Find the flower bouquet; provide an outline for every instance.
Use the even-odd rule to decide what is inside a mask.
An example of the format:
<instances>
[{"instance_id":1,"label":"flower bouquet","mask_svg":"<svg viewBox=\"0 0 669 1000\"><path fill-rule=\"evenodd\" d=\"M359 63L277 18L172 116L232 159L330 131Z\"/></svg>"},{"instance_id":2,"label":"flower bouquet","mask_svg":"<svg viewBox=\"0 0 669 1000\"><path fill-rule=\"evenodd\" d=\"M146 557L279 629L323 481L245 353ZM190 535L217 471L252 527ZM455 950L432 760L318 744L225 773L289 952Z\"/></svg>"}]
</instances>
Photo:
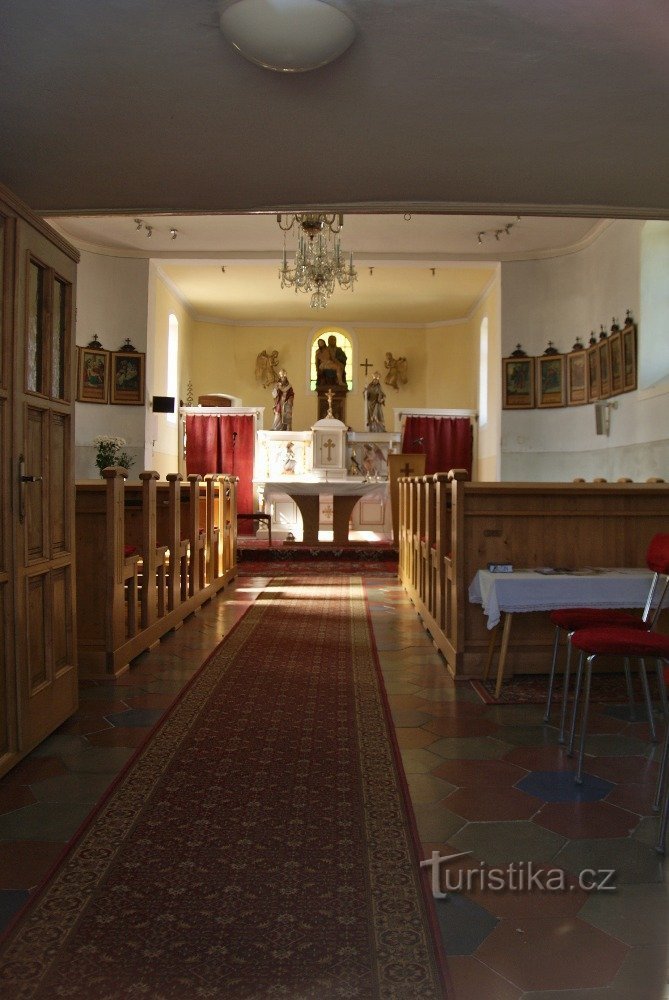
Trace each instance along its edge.
<instances>
[{"instance_id":1,"label":"flower bouquet","mask_svg":"<svg viewBox=\"0 0 669 1000\"><path fill-rule=\"evenodd\" d=\"M127 441L124 438L108 435L100 435L93 440L93 444L97 448L96 461L96 465L102 475L102 470L111 466L120 466L129 470L134 463L134 461L123 448Z\"/></svg>"}]
</instances>

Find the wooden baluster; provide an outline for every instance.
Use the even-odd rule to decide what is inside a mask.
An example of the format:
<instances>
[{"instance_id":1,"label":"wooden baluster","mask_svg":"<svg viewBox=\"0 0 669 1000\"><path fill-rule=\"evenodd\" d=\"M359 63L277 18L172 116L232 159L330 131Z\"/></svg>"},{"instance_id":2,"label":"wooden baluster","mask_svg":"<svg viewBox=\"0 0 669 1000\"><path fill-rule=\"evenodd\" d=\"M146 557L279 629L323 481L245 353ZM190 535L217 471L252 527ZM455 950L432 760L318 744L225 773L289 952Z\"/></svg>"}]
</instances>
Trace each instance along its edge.
<instances>
[{"instance_id":1,"label":"wooden baluster","mask_svg":"<svg viewBox=\"0 0 669 1000\"><path fill-rule=\"evenodd\" d=\"M181 488L182 476L178 473L171 473L166 476L169 486L168 509L168 526L169 570L167 598L167 607L170 612L182 601L182 556L181 533Z\"/></svg>"},{"instance_id":2,"label":"wooden baluster","mask_svg":"<svg viewBox=\"0 0 669 1000\"><path fill-rule=\"evenodd\" d=\"M156 546L156 500L157 496L156 483L159 478L158 472L146 470L140 473L139 477L142 483L142 554L143 564L141 594L141 622L143 630L154 623L157 617L160 603L157 592L157 584L158 553Z\"/></svg>"},{"instance_id":3,"label":"wooden baluster","mask_svg":"<svg viewBox=\"0 0 669 1000\"><path fill-rule=\"evenodd\" d=\"M217 542L215 535L214 512L214 486L216 475L207 473L204 478L206 485L206 515L205 519L206 527L206 583L211 584L215 578Z\"/></svg>"},{"instance_id":4,"label":"wooden baluster","mask_svg":"<svg viewBox=\"0 0 669 1000\"><path fill-rule=\"evenodd\" d=\"M106 594L104 605L101 609L101 621L105 634L105 652L108 656L125 640L126 630L124 544L124 486L128 473L126 469L119 467L109 467L101 471L106 483L106 584L105 588Z\"/></svg>"},{"instance_id":5,"label":"wooden baluster","mask_svg":"<svg viewBox=\"0 0 669 1000\"><path fill-rule=\"evenodd\" d=\"M406 550L405 534L406 518L406 482L405 477L401 476L398 479L398 536L397 540L399 547L398 567L400 579L404 579L404 574Z\"/></svg>"},{"instance_id":6,"label":"wooden baluster","mask_svg":"<svg viewBox=\"0 0 669 1000\"><path fill-rule=\"evenodd\" d=\"M429 612L433 617L433 596L434 592L433 579L433 558L436 535L435 516L435 499L436 493L433 475L423 477L425 516L424 534L425 540L423 558L423 600Z\"/></svg>"},{"instance_id":7,"label":"wooden baluster","mask_svg":"<svg viewBox=\"0 0 669 1000\"><path fill-rule=\"evenodd\" d=\"M435 572L433 605L434 609L433 615L440 629L445 631L447 619L447 592L448 584L445 558L450 556L451 548L451 530L450 512L451 492L450 479L447 473L435 473L434 478L435 510Z\"/></svg>"},{"instance_id":8,"label":"wooden baluster","mask_svg":"<svg viewBox=\"0 0 669 1000\"><path fill-rule=\"evenodd\" d=\"M199 513L201 476L197 474L189 474L187 478L189 482L189 513L188 536L190 554L188 576L188 596L193 596L203 585L201 581L203 557L202 537L200 533L200 524Z\"/></svg>"}]
</instances>

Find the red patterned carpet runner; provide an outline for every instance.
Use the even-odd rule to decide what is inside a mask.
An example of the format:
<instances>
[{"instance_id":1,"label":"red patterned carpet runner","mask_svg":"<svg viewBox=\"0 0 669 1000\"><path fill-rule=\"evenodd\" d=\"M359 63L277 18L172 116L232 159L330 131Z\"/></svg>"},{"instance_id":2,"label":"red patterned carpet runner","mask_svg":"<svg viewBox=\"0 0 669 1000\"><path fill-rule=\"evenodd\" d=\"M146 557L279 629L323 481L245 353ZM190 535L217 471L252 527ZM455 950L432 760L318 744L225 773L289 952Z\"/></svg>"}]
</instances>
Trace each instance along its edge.
<instances>
[{"instance_id":1,"label":"red patterned carpet runner","mask_svg":"<svg viewBox=\"0 0 669 1000\"><path fill-rule=\"evenodd\" d=\"M360 580L274 580L204 666L158 730L129 767L0 953L0 994L14 1000L64 998L71 1000L186 1000L236 998L437 1000L446 996L439 954L432 933L431 913L412 842Z\"/></svg>"}]
</instances>

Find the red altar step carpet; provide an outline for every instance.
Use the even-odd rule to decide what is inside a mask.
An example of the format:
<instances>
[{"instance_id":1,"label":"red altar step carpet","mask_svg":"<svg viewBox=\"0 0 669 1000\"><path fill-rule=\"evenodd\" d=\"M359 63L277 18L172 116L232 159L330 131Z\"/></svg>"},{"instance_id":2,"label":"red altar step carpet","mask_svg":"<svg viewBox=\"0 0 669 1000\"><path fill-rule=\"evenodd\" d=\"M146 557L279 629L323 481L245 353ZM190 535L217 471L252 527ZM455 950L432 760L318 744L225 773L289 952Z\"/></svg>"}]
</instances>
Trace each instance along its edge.
<instances>
[{"instance_id":1,"label":"red altar step carpet","mask_svg":"<svg viewBox=\"0 0 669 1000\"><path fill-rule=\"evenodd\" d=\"M146 745L138 752L33 903L14 926L0 950L0 995L20 1000L60 997L70 1000L185 1000L235 998L443 1000L448 994L425 873L419 870L412 821L404 791L360 581L333 579L278 580L271 583L201 669Z\"/></svg>"}]
</instances>

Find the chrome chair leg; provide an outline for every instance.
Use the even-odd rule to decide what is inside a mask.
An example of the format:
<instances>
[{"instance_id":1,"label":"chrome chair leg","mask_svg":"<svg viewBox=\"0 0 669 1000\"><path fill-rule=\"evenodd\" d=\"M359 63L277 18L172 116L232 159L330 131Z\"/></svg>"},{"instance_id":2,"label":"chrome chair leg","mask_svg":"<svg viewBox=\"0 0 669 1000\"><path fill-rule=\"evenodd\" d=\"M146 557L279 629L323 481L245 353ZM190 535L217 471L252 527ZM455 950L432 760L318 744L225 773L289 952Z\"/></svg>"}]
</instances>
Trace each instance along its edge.
<instances>
[{"instance_id":1,"label":"chrome chair leg","mask_svg":"<svg viewBox=\"0 0 669 1000\"><path fill-rule=\"evenodd\" d=\"M587 730L587 723L589 708L592 673L592 668L595 654L588 656L586 666L586 675L584 689L584 701L581 720L581 727L578 762L575 780L577 784L582 784L583 763Z\"/></svg>"},{"instance_id":2,"label":"chrome chair leg","mask_svg":"<svg viewBox=\"0 0 669 1000\"><path fill-rule=\"evenodd\" d=\"M560 633L560 628L556 626L555 631L555 637L553 649L553 655L549 678L545 715L543 722L549 722L555 681L558 652Z\"/></svg>"},{"instance_id":3,"label":"chrome chair leg","mask_svg":"<svg viewBox=\"0 0 669 1000\"><path fill-rule=\"evenodd\" d=\"M572 637L574 633L570 632L567 637L567 652L564 672L563 685L563 692L560 719L560 726L558 738L558 744L565 744L565 730L568 700L572 650Z\"/></svg>"},{"instance_id":4,"label":"chrome chair leg","mask_svg":"<svg viewBox=\"0 0 669 1000\"><path fill-rule=\"evenodd\" d=\"M653 705L650 692L644 658L640 658L639 663L639 669L644 697L646 704L649 725L651 737L651 742L655 743L658 742L657 737L653 711Z\"/></svg>"}]
</instances>

